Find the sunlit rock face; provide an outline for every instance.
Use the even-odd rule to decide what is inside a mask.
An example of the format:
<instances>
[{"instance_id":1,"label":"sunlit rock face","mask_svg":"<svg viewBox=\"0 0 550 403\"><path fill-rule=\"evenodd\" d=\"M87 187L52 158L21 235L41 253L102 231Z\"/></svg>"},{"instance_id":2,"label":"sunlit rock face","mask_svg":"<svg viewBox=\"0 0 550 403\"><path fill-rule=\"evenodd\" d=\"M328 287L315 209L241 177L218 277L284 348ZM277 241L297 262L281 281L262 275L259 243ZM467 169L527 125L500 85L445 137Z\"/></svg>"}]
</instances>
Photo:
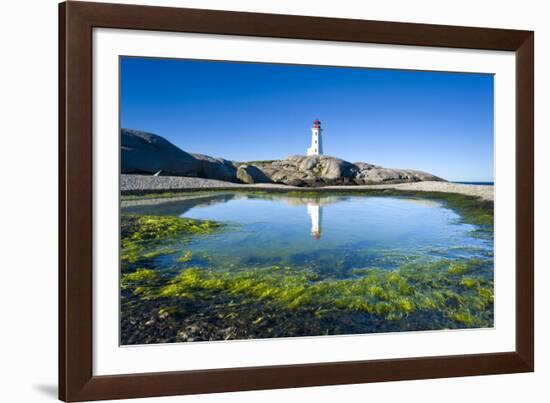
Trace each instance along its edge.
<instances>
[{"instance_id":1,"label":"sunlit rock face","mask_svg":"<svg viewBox=\"0 0 550 403\"><path fill-rule=\"evenodd\" d=\"M428 173L414 170L386 168L363 162L352 163L339 158L323 155L293 155L280 160L240 162L198 154L187 153L160 136L154 134L133 130L121 129L121 172L125 174L133 174L196 177L221 180L227 182L252 184L257 183L277 183L296 186L313 187L332 185L356 185L429 181L444 181L443 179Z\"/></svg>"},{"instance_id":2,"label":"sunlit rock face","mask_svg":"<svg viewBox=\"0 0 550 403\"><path fill-rule=\"evenodd\" d=\"M330 156L308 156L294 155L281 160L255 163L273 182L291 185L312 187L328 185L353 185L412 182L425 181L445 181L443 179L431 174L414 170L390 169L362 162L354 163Z\"/></svg>"},{"instance_id":3,"label":"sunlit rock face","mask_svg":"<svg viewBox=\"0 0 550 403\"><path fill-rule=\"evenodd\" d=\"M264 172L257 167L253 165L240 165L237 170L237 179L244 183L250 184L259 183L271 183L272 181Z\"/></svg>"},{"instance_id":4,"label":"sunlit rock face","mask_svg":"<svg viewBox=\"0 0 550 403\"><path fill-rule=\"evenodd\" d=\"M187 176L195 176L199 168L199 163L196 158L182 150L162 137L154 134L135 130L121 129L121 173L154 174L160 171L168 175Z\"/></svg>"}]
</instances>

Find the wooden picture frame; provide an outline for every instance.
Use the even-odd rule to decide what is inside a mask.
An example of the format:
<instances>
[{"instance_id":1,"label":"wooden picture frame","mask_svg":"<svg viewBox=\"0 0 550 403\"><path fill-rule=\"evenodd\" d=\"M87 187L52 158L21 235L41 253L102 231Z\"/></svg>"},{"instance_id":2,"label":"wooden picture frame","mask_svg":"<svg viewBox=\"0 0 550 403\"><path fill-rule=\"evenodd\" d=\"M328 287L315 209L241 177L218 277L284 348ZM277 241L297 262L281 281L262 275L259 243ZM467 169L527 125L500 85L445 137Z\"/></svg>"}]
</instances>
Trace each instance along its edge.
<instances>
[{"instance_id":1,"label":"wooden picture frame","mask_svg":"<svg viewBox=\"0 0 550 403\"><path fill-rule=\"evenodd\" d=\"M534 371L534 202L533 145L534 127L534 32L527 31L402 23L189 9L78 2L66 2L59 5L59 398L65 401L93 400L313 386L523 372ZM103 376L93 376L92 327L92 264L93 258L92 238L93 208L92 185L92 30L97 27L317 40L513 51L516 55L516 150L517 176L516 199L516 350L497 353L291 365Z\"/></svg>"}]
</instances>

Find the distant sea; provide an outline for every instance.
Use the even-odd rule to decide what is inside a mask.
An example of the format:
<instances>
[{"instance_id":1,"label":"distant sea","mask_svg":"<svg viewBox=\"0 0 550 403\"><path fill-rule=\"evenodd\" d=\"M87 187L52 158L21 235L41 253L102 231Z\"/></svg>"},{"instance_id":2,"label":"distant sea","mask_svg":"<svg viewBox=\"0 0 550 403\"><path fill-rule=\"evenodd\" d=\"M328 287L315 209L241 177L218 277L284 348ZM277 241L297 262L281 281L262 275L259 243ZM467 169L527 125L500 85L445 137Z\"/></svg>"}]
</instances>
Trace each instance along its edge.
<instances>
[{"instance_id":1,"label":"distant sea","mask_svg":"<svg viewBox=\"0 0 550 403\"><path fill-rule=\"evenodd\" d=\"M451 183L463 184L472 185L478 185L493 186L494 184L494 182L465 182L455 181L451 181Z\"/></svg>"}]
</instances>

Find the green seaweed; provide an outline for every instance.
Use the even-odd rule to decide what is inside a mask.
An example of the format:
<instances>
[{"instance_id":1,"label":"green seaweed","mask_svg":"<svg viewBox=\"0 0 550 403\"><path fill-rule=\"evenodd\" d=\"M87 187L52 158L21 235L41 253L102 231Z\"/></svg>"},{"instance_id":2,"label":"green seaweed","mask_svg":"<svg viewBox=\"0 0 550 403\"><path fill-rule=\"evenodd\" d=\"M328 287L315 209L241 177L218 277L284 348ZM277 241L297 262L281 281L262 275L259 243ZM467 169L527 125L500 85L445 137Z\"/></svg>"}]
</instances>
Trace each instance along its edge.
<instances>
[{"instance_id":1,"label":"green seaweed","mask_svg":"<svg viewBox=\"0 0 550 403\"><path fill-rule=\"evenodd\" d=\"M134 230L124 238L135 241L148 240L163 240L176 237L185 234L204 234L211 233L214 228L221 226L221 224L207 220L194 220L194 219L169 216L133 215L123 216L122 219L130 217L135 219L133 228Z\"/></svg>"},{"instance_id":2,"label":"green seaweed","mask_svg":"<svg viewBox=\"0 0 550 403\"><path fill-rule=\"evenodd\" d=\"M240 268L233 265L225 270L203 267L186 267L199 264L190 251L183 247L194 237L215 233L223 227L221 223L166 216L123 215L121 222L122 289L143 300L158 300L169 304L158 311L159 318L181 315L181 302L185 300L210 301L225 295L228 301L239 300L231 315L238 316L239 309L247 309L248 304L266 304L282 312L308 311L321 320L336 313L364 313L380 320L395 321L417 316L436 318L439 328L488 327L493 326L493 305L494 301L492 253L481 254L482 258L427 259L424 252L409 256L388 256L393 270L378 262L381 267L356 268L350 272L351 278L338 278L338 267L326 275L307 267L264 266ZM436 200L460 215L461 221L476 226L471 235L491 239L493 232L493 203L462 195L431 192L407 192L392 190L346 191L328 192L315 190L283 192L288 197L321 197L328 195L396 196L407 198L423 198ZM170 271L143 269L157 263L152 260L161 255L180 253ZM273 192L260 190L246 192L260 198L271 198ZM265 318L259 315L251 325L263 325Z\"/></svg>"},{"instance_id":3,"label":"green seaweed","mask_svg":"<svg viewBox=\"0 0 550 403\"><path fill-rule=\"evenodd\" d=\"M450 274L455 275L462 275L468 271L468 266L463 262L452 262L449 266L448 271Z\"/></svg>"},{"instance_id":4,"label":"green seaweed","mask_svg":"<svg viewBox=\"0 0 550 403\"><path fill-rule=\"evenodd\" d=\"M207 220L198 220L187 218L168 216L130 215L121 215L121 261L124 263L135 263L141 260L146 260L153 259L159 256L176 253L179 251L167 243L187 240L191 236L210 234L221 228L223 224Z\"/></svg>"},{"instance_id":5,"label":"green seaweed","mask_svg":"<svg viewBox=\"0 0 550 403\"><path fill-rule=\"evenodd\" d=\"M121 281L123 288L131 284L134 285L141 283L149 283L154 280L156 281L158 277L156 270L140 268L132 273L122 275Z\"/></svg>"},{"instance_id":6,"label":"green seaweed","mask_svg":"<svg viewBox=\"0 0 550 403\"><path fill-rule=\"evenodd\" d=\"M257 164L269 164L274 162L278 160L254 160L252 161L248 161L242 164L254 165Z\"/></svg>"},{"instance_id":7,"label":"green seaweed","mask_svg":"<svg viewBox=\"0 0 550 403\"><path fill-rule=\"evenodd\" d=\"M178 251L172 248L161 248L156 250L142 254L140 257L143 259L153 259L159 256L174 254Z\"/></svg>"},{"instance_id":8,"label":"green seaweed","mask_svg":"<svg viewBox=\"0 0 550 403\"><path fill-rule=\"evenodd\" d=\"M155 298L157 294L156 289L163 284L162 279L156 271L151 269L138 268L138 269L131 273L126 273L121 276L121 290L130 290L135 295L147 300Z\"/></svg>"},{"instance_id":9,"label":"green seaweed","mask_svg":"<svg viewBox=\"0 0 550 403\"><path fill-rule=\"evenodd\" d=\"M141 200L143 199L170 198L180 197L186 193L182 192L157 192L159 193L154 193L122 194L120 198L122 201Z\"/></svg>"},{"instance_id":10,"label":"green seaweed","mask_svg":"<svg viewBox=\"0 0 550 403\"><path fill-rule=\"evenodd\" d=\"M184 312L183 312L181 308L176 306L167 306L169 307L164 307L160 309L159 309L158 313L160 318L165 318L170 316L173 317L178 317L182 316Z\"/></svg>"},{"instance_id":11,"label":"green seaweed","mask_svg":"<svg viewBox=\"0 0 550 403\"><path fill-rule=\"evenodd\" d=\"M399 320L409 315L424 312L438 313L455 322L457 327L492 326L493 281L482 276L474 278L462 276L467 272L482 272L487 262L472 259L459 262L444 260L406 264L393 271L372 268L363 270L352 279L319 279L316 273L305 269L299 270L276 266L233 271L218 271L195 267L186 268L166 283L159 283L157 278L148 275L146 280L150 281L150 289L145 293L142 283L137 289L137 293L152 298L196 299L207 300L221 294L248 298L288 310L304 309L313 310L318 317L335 310L364 312L390 321Z\"/></svg>"},{"instance_id":12,"label":"green seaweed","mask_svg":"<svg viewBox=\"0 0 550 403\"><path fill-rule=\"evenodd\" d=\"M191 251L187 250L176 260L179 262L184 262L182 263L188 262L191 260L193 255Z\"/></svg>"}]
</instances>

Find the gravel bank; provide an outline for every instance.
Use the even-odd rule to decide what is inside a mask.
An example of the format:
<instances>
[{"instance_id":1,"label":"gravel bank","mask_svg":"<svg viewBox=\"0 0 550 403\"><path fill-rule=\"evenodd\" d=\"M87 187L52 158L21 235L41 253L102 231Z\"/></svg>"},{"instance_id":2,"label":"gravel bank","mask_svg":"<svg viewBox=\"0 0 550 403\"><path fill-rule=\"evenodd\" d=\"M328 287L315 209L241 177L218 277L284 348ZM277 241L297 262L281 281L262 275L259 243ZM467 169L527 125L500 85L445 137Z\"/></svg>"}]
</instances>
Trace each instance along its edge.
<instances>
[{"instance_id":1,"label":"gravel bank","mask_svg":"<svg viewBox=\"0 0 550 403\"><path fill-rule=\"evenodd\" d=\"M190 177L182 177L131 175L122 175L120 184L122 193L127 194L152 193L169 191L190 190L225 189L256 189L305 190L310 191L321 190L347 190L351 191L375 189L390 189L434 192L455 193L478 197L484 200L494 201L494 186L470 185L442 182L421 182L394 184L345 186L330 186L319 188L307 188L291 186L280 184L240 184L209 179Z\"/></svg>"},{"instance_id":2,"label":"gravel bank","mask_svg":"<svg viewBox=\"0 0 550 403\"><path fill-rule=\"evenodd\" d=\"M494 201L494 186L480 185L472 185L443 182L428 181L426 182L405 183L399 184L377 185L355 186L352 188L363 189L390 189L403 190L420 191L433 192L454 193L477 197L489 201ZM336 186L334 187L326 187L330 189L345 189L345 186Z\"/></svg>"}]
</instances>

